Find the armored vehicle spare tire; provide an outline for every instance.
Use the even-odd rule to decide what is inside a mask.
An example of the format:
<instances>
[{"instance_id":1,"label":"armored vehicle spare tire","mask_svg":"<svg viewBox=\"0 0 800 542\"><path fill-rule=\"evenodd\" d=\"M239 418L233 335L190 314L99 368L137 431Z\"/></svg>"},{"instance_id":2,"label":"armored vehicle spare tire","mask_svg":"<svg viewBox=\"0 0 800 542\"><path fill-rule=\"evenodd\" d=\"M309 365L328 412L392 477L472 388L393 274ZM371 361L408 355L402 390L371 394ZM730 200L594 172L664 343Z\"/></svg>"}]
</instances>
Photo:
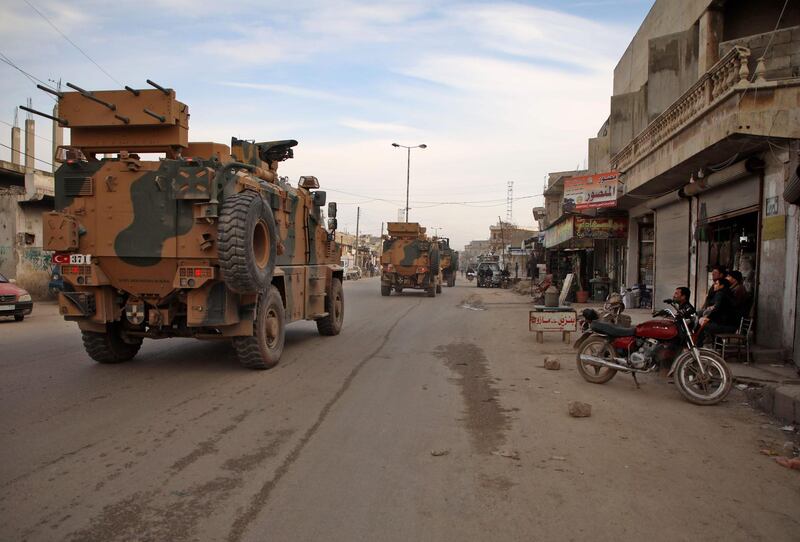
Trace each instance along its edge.
<instances>
[{"instance_id":1,"label":"armored vehicle spare tire","mask_svg":"<svg viewBox=\"0 0 800 542\"><path fill-rule=\"evenodd\" d=\"M275 221L271 208L262 199L257 192L246 190L225 198L219 217L218 238L219 264L222 278L231 290L241 293L263 291L271 285L277 253L277 237Z\"/></svg>"}]
</instances>

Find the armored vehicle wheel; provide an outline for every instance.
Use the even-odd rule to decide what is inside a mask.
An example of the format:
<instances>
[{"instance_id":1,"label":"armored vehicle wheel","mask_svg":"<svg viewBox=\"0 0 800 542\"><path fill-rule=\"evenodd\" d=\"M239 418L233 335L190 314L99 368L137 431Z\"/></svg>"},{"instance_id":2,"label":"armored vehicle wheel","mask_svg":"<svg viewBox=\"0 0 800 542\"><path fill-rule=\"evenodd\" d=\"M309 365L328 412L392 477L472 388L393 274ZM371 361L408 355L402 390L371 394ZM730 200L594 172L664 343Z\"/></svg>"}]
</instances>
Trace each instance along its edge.
<instances>
[{"instance_id":1,"label":"armored vehicle wheel","mask_svg":"<svg viewBox=\"0 0 800 542\"><path fill-rule=\"evenodd\" d=\"M121 335L119 325L115 323L106 324L106 333L99 333L86 331L82 331L82 339L84 347L87 353L94 361L105 364L119 363L131 360L138 352L142 343L142 338L131 338L128 342L124 341Z\"/></svg>"},{"instance_id":2,"label":"armored vehicle wheel","mask_svg":"<svg viewBox=\"0 0 800 542\"><path fill-rule=\"evenodd\" d=\"M426 289L427 295L427 297L436 297L436 286L430 286L430 287Z\"/></svg>"},{"instance_id":3,"label":"armored vehicle wheel","mask_svg":"<svg viewBox=\"0 0 800 542\"><path fill-rule=\"evenodd\" d=\"M344 316L344 299L342 285L338 279L334 278L331 283L331 291L325 302L325 309L329 315L316 321L318 331L321 335L328 336L338 335L342 328Z\"/></svg>"},{"instance_id":4,"label":"armored vehicle wheel","mask_svg":"<svg viewBox=\"0 0 800 542\"><path fill-rule=\"evenodd\" d=\"M263 291L270 286L276 261L277 239L276 227L272 210L255 191L247 190L226 198L223 204L219 219L218 236L219 265L223 280L230 289L239 293Z\"/></svg>"},{"instance_id":5,"label":"armored vehicle wheel","mask_svg":"<svg viewBox=\"0 0 800 542\"><path fill-rule=\"evenodd\" d=\"M239 362L246 368L255 369L268 369L277 365L283 350L285 335L285 315L282 298L279 291L274 286L270 285L267 290L260 293L254 325L253 335L248 337L235 337L232 342Z\"/></svg>"},{"instance_id":6,"label":"armored vehicle wheel","mask_svg":"<svg viewBox=\"0 0 800 542\"><path fill-rule=\"evenodd\" d=\"M441 284L437 284L436 287L436 294L441 294L442 292L442 286Z\"/></svg>"},{"instance_id":7,"label":"armored vehicle wheel","mask_svg":"<svg viewBox=\"0 0 800 542\"><path fill-rule=\"evenodd\" d=\"M391 286L389 286L381 285L381 295L384 296L390 296L391 292Z\"/></svg>"},{"instance_id":8,"label":"armored vehicle wheel","mask_svg":"<svg viewBox=\"0 0 800 542\"><path fill-rule=\"evenodd\" d=\"M398 286L399 287L395 287L395 292L399 294L403 292L403 288Z\"/></svg>"},{"instance_id":9,"label":"armored vehicle wheel","mask_svg":"<svg viewBox=\"0 0 800 542\"><path fill-rule=\"evenodd\" d=\"M24 315L14 315L14 320L18 322L24 320Z\"/></svg>"}]
</instances>

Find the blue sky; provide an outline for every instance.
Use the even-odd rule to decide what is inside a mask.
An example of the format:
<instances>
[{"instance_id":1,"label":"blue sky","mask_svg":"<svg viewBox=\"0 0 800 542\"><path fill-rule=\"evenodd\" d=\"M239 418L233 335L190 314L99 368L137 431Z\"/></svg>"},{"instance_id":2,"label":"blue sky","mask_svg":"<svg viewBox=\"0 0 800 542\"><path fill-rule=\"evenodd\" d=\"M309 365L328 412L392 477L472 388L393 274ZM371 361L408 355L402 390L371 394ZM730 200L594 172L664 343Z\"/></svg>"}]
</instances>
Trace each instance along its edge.
<instances>
[{"instance_id":1,"label":"blue sky","mask_svg":"<svg viewBox=\"0 0 800 542\"><path fill-rule=\"evenodd\" d=\"M410 218L450 236L457 246L488 235L488 225L505 214L506 181L513 180L516 197L540 194L545 173L584 165L588 141L607 118L613 68L652 4L648 1L626 0L511 2L400 1L390 2L276 2L241 0L230 4L207 0L72 1L28 0L111 75L97 68L41 18L24 0L0 0L0 51L37 78L69 81L88 89L118 88L120 83L142 88L147 77L177 90L178 98L191 107L190 140L229 142L231 136L261 140L294 138L300 141L293 160L283 164L282 173L294 178L306 174L317 175L332 200L341 201L340 226L355 232L355 207L361 204L363 232L379 233L381 222L394 220L405 199L406 154L390 145L427 143L429 149L412 151ZM35 109L52 108L52 100L17 71L0 62L0 121L13 123L14 107L32 96ZM530 197L514 201L514 221L531 227L531 209L541 198ZM38 122L37 157L48 160L49 125ZM9 126L0 123L0 142L9 145ZM9 150L0 147L0 158L8 160ZM481 202L455 205L436 205L441 202Z\"/></svg>"}]
</instances>

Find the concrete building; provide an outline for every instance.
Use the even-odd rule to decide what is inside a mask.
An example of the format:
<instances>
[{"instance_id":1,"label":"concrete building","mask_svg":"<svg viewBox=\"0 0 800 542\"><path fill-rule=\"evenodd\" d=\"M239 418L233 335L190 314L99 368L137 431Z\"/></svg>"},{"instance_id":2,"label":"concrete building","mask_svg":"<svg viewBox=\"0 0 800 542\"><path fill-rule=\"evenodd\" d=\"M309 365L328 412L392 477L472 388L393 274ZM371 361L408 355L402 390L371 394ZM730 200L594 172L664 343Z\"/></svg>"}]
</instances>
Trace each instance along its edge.
<instances>
[{"instance_id":1,"label":"concrete building","mask_svg":"<svg viewBox=\"0 0 800 542\"><path fill-rule=\"evenodd\" d=\"M491 241L487 239L488 240L474 240L465 246L460 255L460 265L465 268L477 266L478 259L481 255L490 254L492 247Z\"/></svg>"},{"instance_id":2,"label":"concrete building","mask_svg":"<svg viewBox=\"0 0 800 542\"><path fill-rule=\"evenodd\" d=\"M689 285L697 304L702 303L708 289L710 265L718 264L741 271L754 298L755 336L757 343L800 361L800 322L797 317L800 221L798 208L797 179L800 130L800 12L796 2L780 0L657 0L615 68L609 119L589 142L589 171L614 170L620 173L619 207L629 214L625 284L645 283L653 287L656 302L670 296L676 286Z\"/></svg>"},{"instance_id":3,"label":"concrete building","mask_svg":"<svg viewBox=\"0 0 800 542\"><path fill-rule=\"evenodd\" d=\"M54 182L53 173L35 168L35 122L31 119L26 119L24 135L25 147L21 149L21 130L17 127L12 128L11 139L12 143L11 162L0 161L0 273L10 279L15 279L19 285L38 298L46 296L51 267L51 254L43 250L43 215L53 210Z\"/></svg>"}]
</instances>

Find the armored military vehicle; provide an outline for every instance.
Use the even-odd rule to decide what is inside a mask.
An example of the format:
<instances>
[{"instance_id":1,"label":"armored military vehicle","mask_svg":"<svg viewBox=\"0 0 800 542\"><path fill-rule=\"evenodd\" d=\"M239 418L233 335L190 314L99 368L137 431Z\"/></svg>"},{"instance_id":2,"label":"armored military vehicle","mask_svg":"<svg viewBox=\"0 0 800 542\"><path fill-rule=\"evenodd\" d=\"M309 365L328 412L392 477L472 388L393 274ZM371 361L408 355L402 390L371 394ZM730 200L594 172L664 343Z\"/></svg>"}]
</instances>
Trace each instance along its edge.
<instances>
[{"instance_id":1,"label":"armored military vehicle","mask_svg":"<svg viewBox=\"0 0 800 542\"><path fill-rule=\"evenodd\" d=\"M418 223L390 222L388 226L388 235L384 236L381 258L381 295L390 296L392 289L399 293L405 288L424 289L429 297L434 297L441 292L442 283L438 242L427 237L425 228Z\"/></svg>"},{"instance_id":2,"label":"armored military vehicle","mask_svg":"<svg viewBox=\"0 0 800 542\"><path fill-rule=\"evenodd\" d=\"M100 363L118 363L134 358L145 338L187 337L230 340L242 365L263 370L277 364L283 350L285 325L296 320L314 320L321 335L338 335L343 324L344 302L339 251L332 232L324 228L322 209L327 200L315 176L300 177L297 187L277 175L278 163L293 157L294 139L259 143L232 138L231 146L215 143L188 142L189 107L176 100L175 92L147 81L155 88L89 92L70 84L76 92L57 93L60 124L71 129L71 144L61 149L64 161L55 174L55 211L45 216L45 248L54 251L54 262L61 265L63 280L75 289L59 293L60 313L79 326L88 355ZM329 204L328 229L336 229L336 204ZM145 160L137 153L161 153L159 160Z\"/></svg>"},{"instance_id":3,"label":"armored military vehicle","mask_svg":"<svg viewBox=\"0 0 800 542\"><path fill-rule=\"evenodd\" d=\"M442 273L442 282L449 287L454 287L456 279L457 272L459 268L459 253L453 250L450 246L449 238L440 238L438 240L440 251L440 265Z\"/></svg>"}]
</instances>

